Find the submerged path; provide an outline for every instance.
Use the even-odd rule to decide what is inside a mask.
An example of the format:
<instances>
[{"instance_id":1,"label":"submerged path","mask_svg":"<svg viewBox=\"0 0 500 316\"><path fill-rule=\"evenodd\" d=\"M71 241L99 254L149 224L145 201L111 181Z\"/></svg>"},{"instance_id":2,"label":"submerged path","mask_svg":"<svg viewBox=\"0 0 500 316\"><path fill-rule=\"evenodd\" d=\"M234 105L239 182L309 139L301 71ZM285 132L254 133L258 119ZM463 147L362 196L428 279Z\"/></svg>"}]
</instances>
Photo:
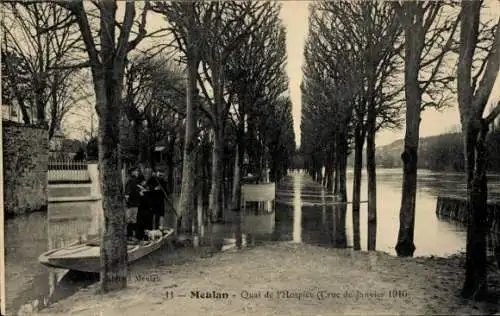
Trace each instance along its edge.
<instances>
[{"instance_id":1,"label":"submerged path","mask_svg":"<svg viewBox=\"0 0 500 316\"><path fill-rule=\"evenodd\" d=\"M283 204L309 206L320 205L330 205L334 203L334 194L317 182L312 179L310 175L302 172L293 172L282 180L278 185L276 195L276 201Z\"/></svg>"}]
</instances>

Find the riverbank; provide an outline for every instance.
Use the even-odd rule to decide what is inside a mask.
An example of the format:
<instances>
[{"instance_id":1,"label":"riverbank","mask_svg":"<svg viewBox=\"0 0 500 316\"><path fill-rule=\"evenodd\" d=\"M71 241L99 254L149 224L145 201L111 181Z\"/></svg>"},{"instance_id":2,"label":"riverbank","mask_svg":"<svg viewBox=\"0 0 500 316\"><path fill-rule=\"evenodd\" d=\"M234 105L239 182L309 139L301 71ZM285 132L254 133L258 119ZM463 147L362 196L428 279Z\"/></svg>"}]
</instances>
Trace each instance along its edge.
<instances>
[{"instance_id":1,"label":"riverbank","mask_svg":"<svg viewBox=\"0 0 500 316\"><path fill-rule=\"evenodd\" d=\"M334 249L294 243L282 242L220 253L208 257L201 253L196 259L187 261L174 254L165 251L131 267L128 289L100 296L96 294L97 284L83 289L67 299L41 311L40 315L238 315L314 315L351 314L461 314L466 315L495 313L498 309L498 303L475 304L459 298L457 294L462 284L464 257L459 255L448 258L397 258L378 252L355 252L350 249ZM490 281L491 290L499 293L498 273L494 272Z\"/></svg>"}]
</instances>

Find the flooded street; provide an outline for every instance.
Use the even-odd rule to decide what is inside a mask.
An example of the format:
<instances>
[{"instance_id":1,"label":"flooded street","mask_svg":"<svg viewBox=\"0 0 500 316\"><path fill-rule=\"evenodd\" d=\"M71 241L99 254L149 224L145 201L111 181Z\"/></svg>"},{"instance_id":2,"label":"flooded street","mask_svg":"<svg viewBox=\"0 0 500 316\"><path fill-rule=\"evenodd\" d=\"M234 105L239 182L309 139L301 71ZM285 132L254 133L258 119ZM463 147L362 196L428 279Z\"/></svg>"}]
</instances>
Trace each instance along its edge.
<instances>
[{"instance_id":1,"label":"flooded street","mask_svg":"<svg viewBox=\"0 0 500 316\"><path fill-rule=\"evenodd\" d=\"M38 256L47 250L64 246L76 241L91 229L93 224L93 209L91 203L84 202L50 204L47 213L35 213L7 220L5 224L6 275L7 295L6 299L8 315L16 315L20 309L35 308L70 295L78 288L96 281L96 276L80 275L74 272L68 274L66 270L49 269L38 262ZM339 207L328 205L315 205L332 200L327 192L303 173L291 173L278 187L274 231L262 239L304 243L329 247L352 247L352 221L350 204L344 213ZM437 195L464 195L465 185L463 174L443 174L420 170L419 174L415 230L415 256L445 256L465 250L465 228L458 224L437 219L435 211ZM377 249L393 255L399 226L399 211L401 196L401 170L383 169L377 171L377 208L378 216L377 239ZM367 250L367 204L362 202L360 228L362 249ZM499 193L500 178L496 176L490 179L490 197L495 197ZM352 196L352 170L348 175L348 201ZM361 192L361 201L367 201L366 182L364 177Z\"/></svg>"}]
</instances>

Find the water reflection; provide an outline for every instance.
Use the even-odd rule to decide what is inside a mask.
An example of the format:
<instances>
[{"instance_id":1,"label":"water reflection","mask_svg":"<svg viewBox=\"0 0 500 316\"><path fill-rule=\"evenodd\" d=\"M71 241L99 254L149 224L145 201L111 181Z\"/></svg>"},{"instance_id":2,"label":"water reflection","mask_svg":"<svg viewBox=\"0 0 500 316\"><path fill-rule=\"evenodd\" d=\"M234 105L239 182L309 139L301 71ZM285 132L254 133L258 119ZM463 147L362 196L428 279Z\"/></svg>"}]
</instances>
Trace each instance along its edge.
<instances>
[{"instance_id":1,"label":"water reflection","mask_svg":"<svg viewBox=\"0 0 500 316\"><path fill-rule=\"evenodd\" d=\"M305 173L294 173L279 185L277 201L277 226L281 231L277 240L288 240L338 248L352 247L353 242L352 229L352 211L351 204L324 204L334 201L321 186L311 180ZM436 174L424 171L419 175L416 212L415 232L416 256L426 256L431 255L444 256L453 254L465 250L465 227L456 223L438 219L435 214L436 200L437 195L452 191L456 194L464 194L457 185L463 176L459 174ZM383 251L395 255L395 247L399 225L399 212L401 197L401 187L402 173L390 170L379 170L377 197L378 223L377 236L377 250ZM365 202L361 205L360 216L360 238L362 250L367 250L367 206ZM362 175L361 200L367 201L366 173ZM291 212L293 227L293 236L287 236L286 220ZM352 173L348 173L348 197L352 197Z\"/></svg>"},{"instance_id":2,"label":"water reflection","mask_svg":"<svg viewBox=\"0 0 500 316\"><path fill-rule=\"evenodd\" d=\"M308 176L301 173L293 173L290 177L280 184L277 200L279 201L276 206L276 239L283 241L301 242L318 245L332 247L344 248L348 246L346 230L347 208L346 204L338 204L332 205L333 199L331 195L327 194L326 190L308 178Z\"/></svg>"},{"instance_id":3,"label":"water reflection","mask_svg":"<svg viewBox=\"0 0 500 316\"><path fill-rule=\"evenodd\" d=\"M347 204L338 204L333 206L332 205L333 221L333 233L332 231L333 239L333 246L337 248L348 248L346 229L346 224Z\"/></svg>"},{"instance_id":4,"label":"water reflection","mask_svg":"<svg viewBox=\"0 0 500 316\"><path fill-rule=\"evenodd\" d=\"M92 215L92 205L87 202L63 203L49 204L47 213L35 213L11 219L5 222L6 250L6 285L8 289L6 295L7 315L13 315L30 313L58 300L72 295L77 289L96 281L95 276L74 272L68 273L69 270L48 268L38 263L38 256L45 251L65 246L87 237L90 226Z\"/></svg>"},{"instance_id":5,"label":"water reflection","mask_svg":"<svg viewBox=\"0 0 500 316\"><path fill-rule=\"evenodd\" d=\"M298 243L302 242L302 203L301 199L302 191L301 193L302 185L302 177L295 177L293 183L294 197L294 201L293 230L293 241Z\"/></svg>"}]
</instances>

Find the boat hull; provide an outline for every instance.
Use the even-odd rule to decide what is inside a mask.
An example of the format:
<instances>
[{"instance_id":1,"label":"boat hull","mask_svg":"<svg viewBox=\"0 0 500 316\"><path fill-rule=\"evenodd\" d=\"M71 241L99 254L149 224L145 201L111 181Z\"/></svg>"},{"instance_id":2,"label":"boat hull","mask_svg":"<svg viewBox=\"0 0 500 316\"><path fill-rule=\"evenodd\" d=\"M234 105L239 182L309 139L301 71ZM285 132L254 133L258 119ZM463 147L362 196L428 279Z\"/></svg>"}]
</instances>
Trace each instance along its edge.
<instances>
[{"instance_id":1,"label":"boat hull","mask_svg":"<svg viewBox=\"0 0 500 316\"><path fill-rule=\"evenodd\" d=\"M100 270L100 246L90 243L77 243L69 246L48 251L39 256L39 262L47 267L58 268L80 271L98 273ZM174 238L174 234L173 230L169 230L166 234L156 240L150 241L144 244L128 245L128 262L129 264L159 249Z\"/></svg>"}]
</instances>

